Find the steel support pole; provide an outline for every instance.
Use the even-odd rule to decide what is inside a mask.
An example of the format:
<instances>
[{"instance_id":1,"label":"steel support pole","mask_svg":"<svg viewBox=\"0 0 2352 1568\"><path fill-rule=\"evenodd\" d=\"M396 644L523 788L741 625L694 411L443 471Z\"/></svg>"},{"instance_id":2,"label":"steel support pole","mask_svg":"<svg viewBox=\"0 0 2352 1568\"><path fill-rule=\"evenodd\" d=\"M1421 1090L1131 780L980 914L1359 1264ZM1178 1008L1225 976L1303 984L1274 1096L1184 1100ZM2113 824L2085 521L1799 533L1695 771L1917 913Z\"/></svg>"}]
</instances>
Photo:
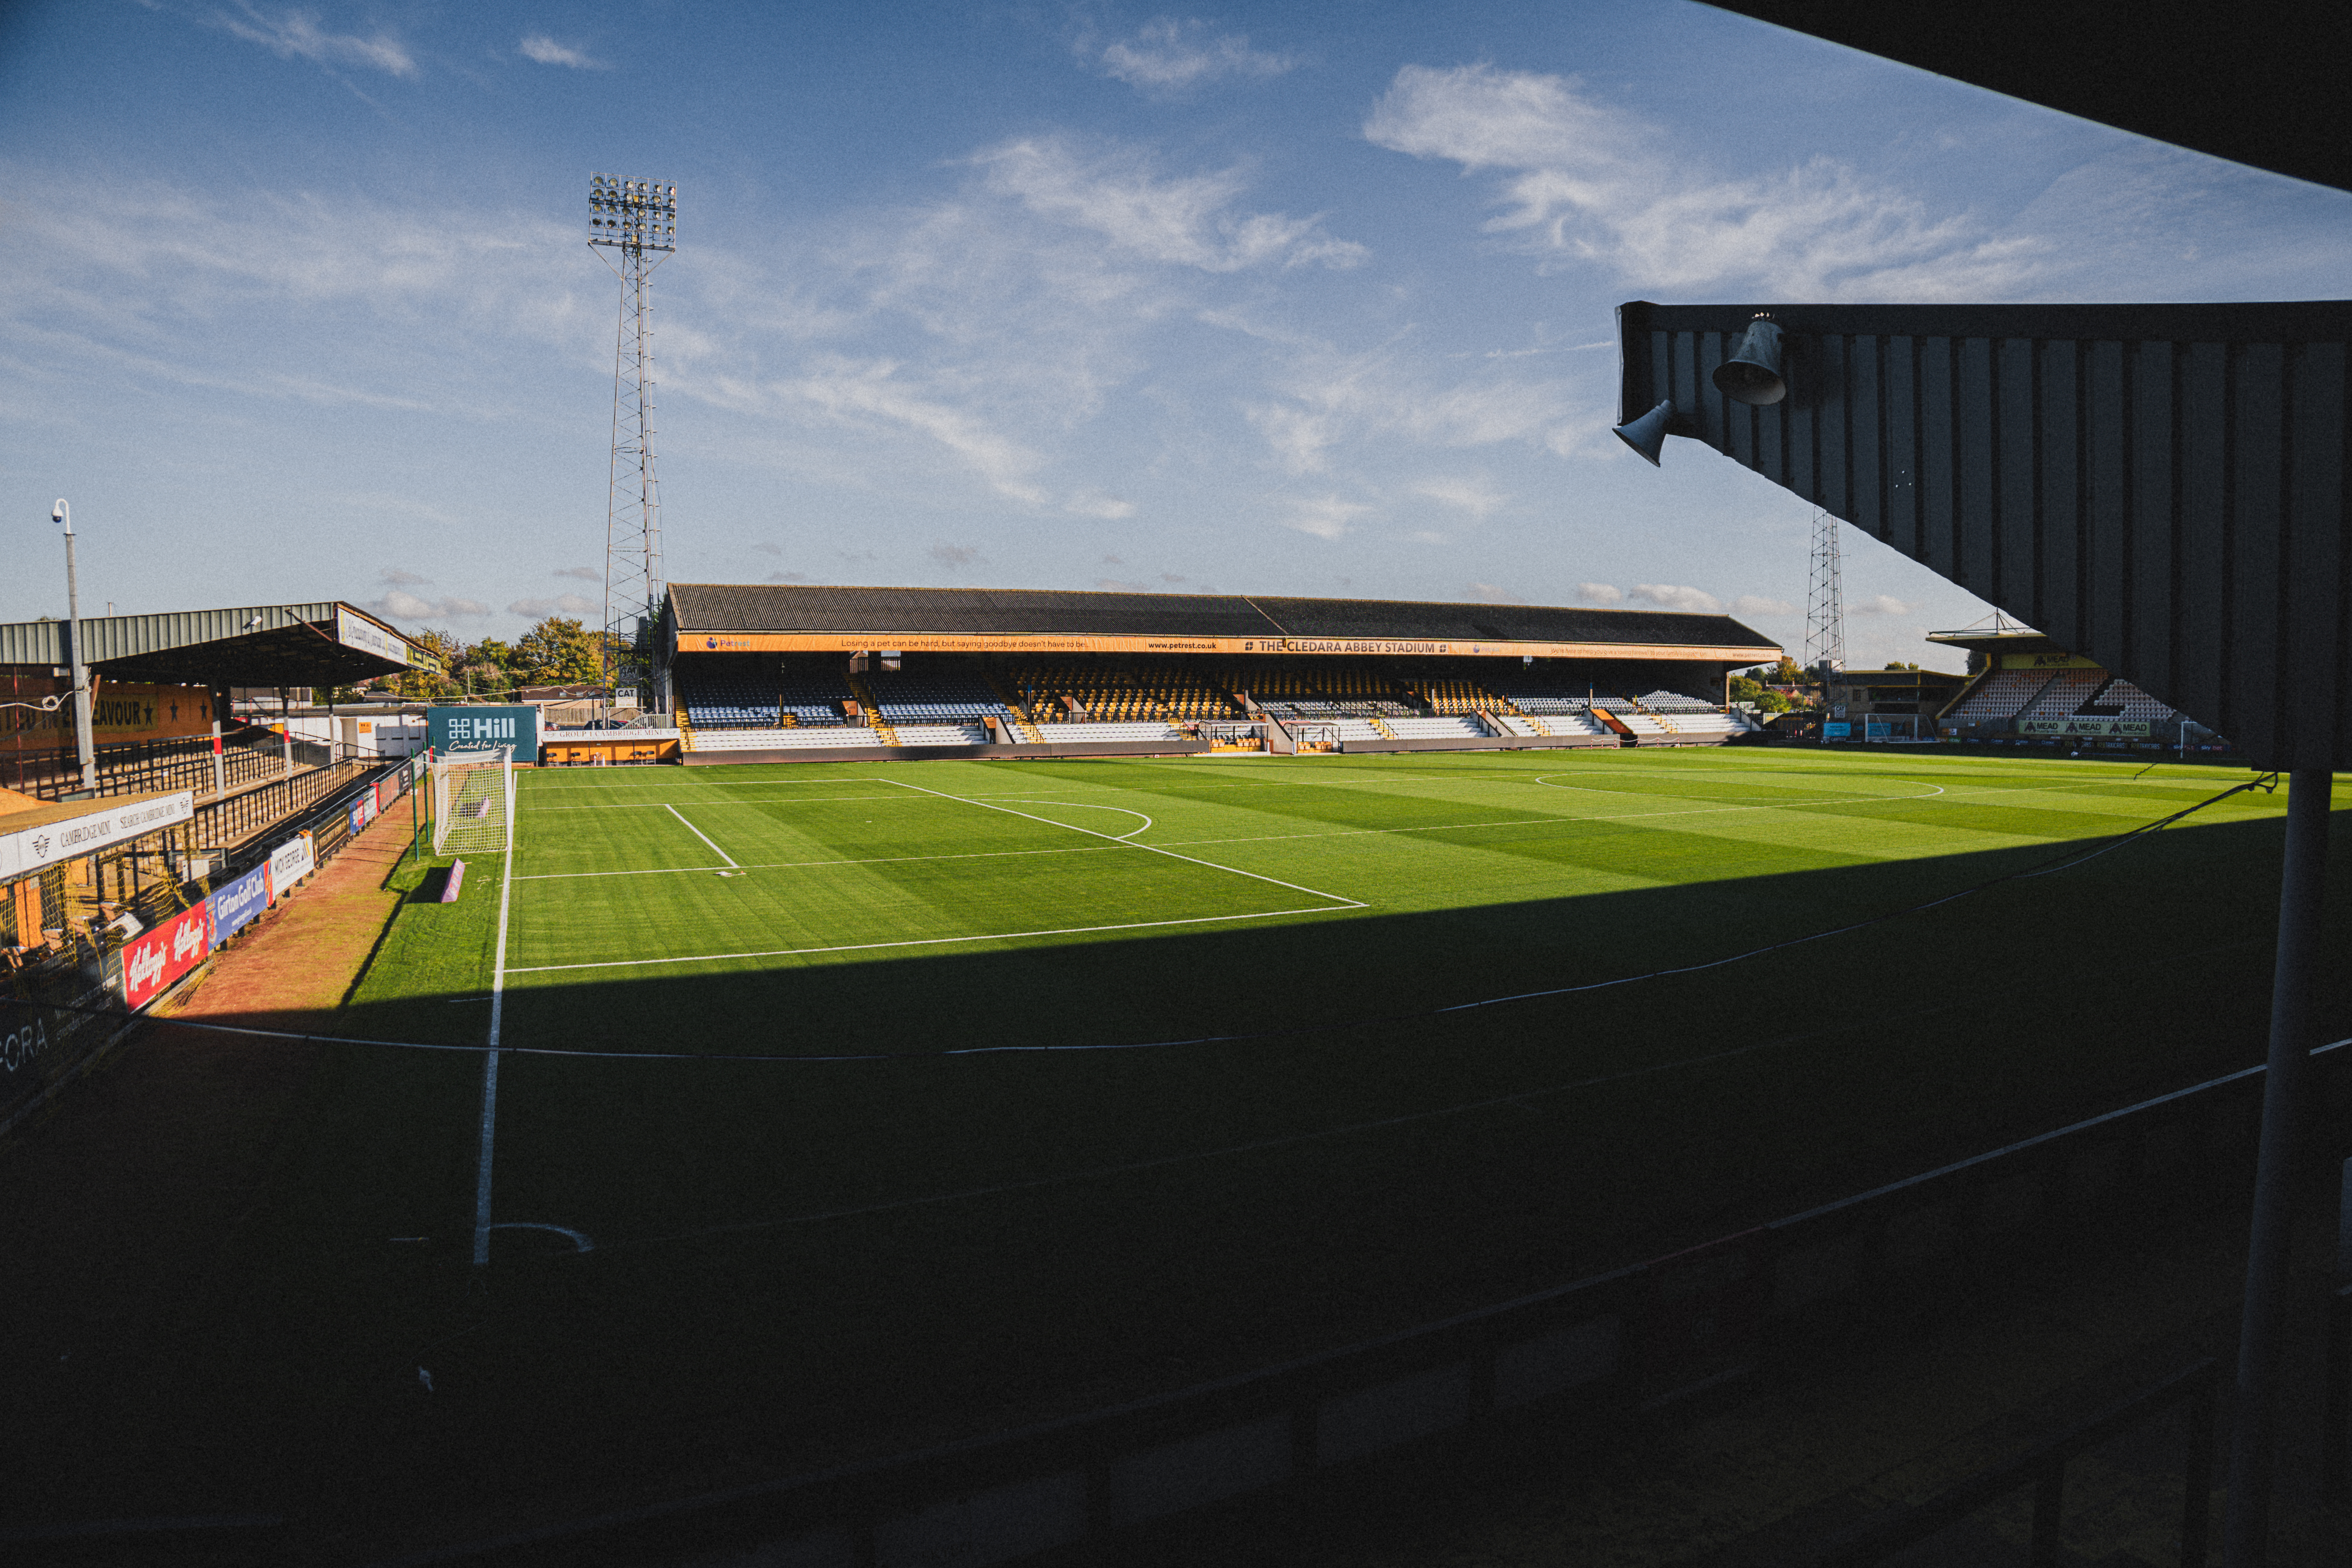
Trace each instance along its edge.
<instances>
[{"instance_id":1,"label":"steel support pole","mask_svg":"<svg viewBox=\"0 0 2352 1568\"><path fill-rule=\"evenodd\" d=\"M73 689L77 751L82 793L94 795L97 788L92 723L92 708L82 645L82 631L79 615L74 535L68 521L65 535L68 586L68 630L71 681Z\"/></svg>"},{"instance_id":2,"label":"steel support pole","mask_svg":"<svg viewBox=\"0 0 2352 1568\"><path fill-rule=\"evenodd\" d=\"M2312 1076L2312 993L2320 964L2319 943L2333 775L2326 768L2292 771L2275 952L2273 1005L2233 1415L2224 1549L2225 1568L2262 1568L2266 1562L2276 1435L2276 1401L2284 1322L2291 1279L2291 1200L2295 1155Z\"/></svg>"}]
</instances>

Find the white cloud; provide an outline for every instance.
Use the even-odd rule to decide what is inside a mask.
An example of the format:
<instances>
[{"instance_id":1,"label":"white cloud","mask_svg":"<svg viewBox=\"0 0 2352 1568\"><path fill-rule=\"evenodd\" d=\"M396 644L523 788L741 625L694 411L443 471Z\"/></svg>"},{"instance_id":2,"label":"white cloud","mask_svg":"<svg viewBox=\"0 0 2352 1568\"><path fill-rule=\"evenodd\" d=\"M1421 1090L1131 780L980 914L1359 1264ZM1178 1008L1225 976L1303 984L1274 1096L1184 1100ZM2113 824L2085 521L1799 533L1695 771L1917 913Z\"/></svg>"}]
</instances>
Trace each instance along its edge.
<instances>
[{"instance_id":1,"label":"white cloud","mask_svg":"<svg viewBox=\"0 0 2352 1568\"><path fill-rule=\"evenodd\" d=\"M1732 601L1731 609L1733 615L1746 616L1783 616L1797 614L1797 606L1788 602L1753 595L1744 595Z\"/></svg>"},{"instance_id":2,"label":"white cloud","mask_svg":"<svg viewBox=\"0 0 2352 1568\"><path fill-rule=\"evenodd\" d=\"M552 616L580 617L601 613L601 605L596 602L574 594L563 594L551 598L528 598L516 600L507 606L509 612L536 619Z\"/></svg>"},{"instance_id":3,"label":"white cloud","mask_svg":"<svg viewBox=\"0 0 2352 1568\"><path fill-rule=\"evenodd\" d=\"M1417 531L1407 536L1415 542L1435 545L1443 545L1451 542L1451 536L1436 531Z\"/></svg>"},{"instance_id":4,"label":"white cloud","mask_svg":"<svg viewBox=\"0 0 2352 1568\"><path fill-rule=\"evenodd\" d=\"M1369 254L1362 246L1325 235L1319 216L1295 219L1280 214L1241 215L1231 205L1247 184L1241 170L1161 179L1133 149L1109 148L1087 155L1067 137L1019 139L976 156L992 193L1011 197L1037 216L1097 233L1118 249L1154 261L1222 274L1265 265L1352 268Z\"/></svg>"},{"instance_id":5,"label":"white cloud","mask_svg":"<svg viewBox=\"0 0 2352 1568\"><path fill-rule=\"evenodd\" d=\"M1089 55L1106 74L1145 90L1170 93L1223 78L1239 77L1265 79L1285 74L1297 63L1289 57L1251 49L1246 35L1211 36L1206 22L1160 17L1144 26L1131 39L1113 42L1097 51L1082 44L1080 53Z\"/></svg>"},{"instance_id":6,"label":"white cloud","mask_svg":"<svg viewBox=\"0 0 2352 1568\"><path fill-rule=\"evenodd\" d=\"M776 573L769 575L764 581L772 584L803 584L814 580L805 574L797 573Z\"/></svg>"},{"instance_id":7,"label":"white cloud","mask_svg":"<svg viewBox=\"0 0 2352 1568\"><path fill-rule=\"evenodd\" d=\"M1935 216L1919 199L1821 156L1770 174L1729 178L1709 172L1675 148L1669 132L1593 100L1571 79L1479 65L1444 68L1406 65L1368 117L1362 133L1378 145L1417 157L1458 162L1465 174L1494 172L1507 209L1486 226L1544 253L1593 261L1662 293L1748 282L1785 298L1933 300L2014 296L2039 276L2047 246L2032 237L1993 237L1964 216Z\"/></svg>"},{"instance_id":8,"label":"white cloud","mask_svg":"<svg viewBox=\"0 0 2352 1568\"><path fill-rule=\"evenodd\" d=\"M1373 508L1365 504L1347 501L1333 494L1323 498L1292 501L1292 515L1284 521L1285 525L1326 540L1335 541L1346 533L1355 520L1372 511Z\"/></svg>"},{"instance_id":9,"label":"white cloud","mask_svg":"<svg viewBox=\"0 0 2352 1568\"><path fill-rule=\"evenodd\" d=\"M552 574L562 577L572 578L591 582L603 582L604 573L595 568L584 565L568 568L556 569Z\"/></svg>"},{"instance_id":10,"label":"white cloud","mask_svg":"<svg viewBox=\"0 0 2352 1568\"><path fill-rule=\"evenodd\" d=\"M1283 468L1297 475L1328 471L1331 449L1353 436L1391 436L1434 446L1463 447L1521 442L1566 455L1608 424L1562 381L1528 382L1501 377L1433 385L1423 372L1385 349L1355 356L1302 353L1282 386L1286 401L1244 405L1244 412ZM1478 504L1498 505L1507 499L1474 481L1433 481L1415 487L1418 493L1475 511Z\"/></svg>"},{"instance_id":11,"label":"white cloud","mask_svg":"<svg viewBox=\"0 0 2352 1568\"><path fill-rule=\"evenodd\" d=\"M973 564L984 563L985 558L976 547L955 545L942 542L930 547L927 552L932 561L951 571L961 571Z\"/></svg>"},{"instance_id":12,"label":"white cloud","mask_svg":"<svg viewBox=\"0 0 2352 1568\"><path fill-rule=\"evenodd\" d=\"M841 421L852 423L880 421L908 428L942 446L981 473L999 493L1033 505L1048 501L1048 493L1028 478L1044 461L1034 450L993 429L980 417L924 394L896 376L899 367L894 361L856 362L835 356L822 356L802 379L777 384L777 390Z\"/></svg>"},{"instance_id":13,"label":"white cloud","mask_svg":"<svg viewBox=\"0 0 2352 1568\"><path fill-rule=\"evenodd\" d=\"M1105 576L1095 580L1095 589L1106 592L1147 593L1156 591L1149 584L1144 583L1114 578Z\"/></svg>"},{"instance_id":14,"label":"white cloud","mask_svg":"<svg viewBox=\"0 0 2352 1568\"><path fill-rule=\"evenodd\" d=\"M488 605L473 600L456 597L435 600L427 600L410 594L399 587L393 587L379 600L360 606L387 619L418 622L478 618L491 614Z\"/></svg>"},{"instance_id":15,"label":"white cloud","mask_svg":"<svg viewBox=\"0 0 2352 1568\"><path fill-rule=\"evenodd\" d=\"M1097 491L1083 490L1072 495L1064 501L1063 510L1070 514L1107 521L1119 521L1133 515L1136 510L1132 503Z\"/></svg>"},{"instance_id":16,"label":"white cloud","mask_svg":"<svg viewBox=\"0 0 2352 1568\"><path fill-rule=\"evenodd\" d=\"M584 52L561 44L543 33L525 36L519 43L519 49L528 58L537 63L566 67L578 69L608 69L607 64L592 58Z\"/></svg>"},{"instance_id":17,"label":"white cloud","mask_svg":"<svg viewBox=\"0 0 2352 1568\"><path fill-rule=\"evenodd\" d=\"M380 573L380 581L389 586L404 587L429 584L432 579L402 569L387 567Z\"/></svg>"},{"instance_id":18,"label":"white cloud","mask_svg":"<svg viewBox=\"0 0 2352 1568\"><path fill-rule=\"evenodd\" d=\"M404 45L389 32L380 28L373 37L332 34L322 29L314 12L289 9L272 17L255 5L239 1L236 14L224 10L214 12L207 21L235 36L264 47L283 58L301 58L320 65L357 66L404 78L417 75L416 64Z\"/></svg>"},{"instance_id":19,"label":"white cloud","mask_svg":"<svg viewBox=\"0 0 2352 1568\"><path fill-rule=\"evenodd\" d=\"M1474 582L1467 584L1465 591L1472 599L1482 603L1517 605L1528 603L1524 597L1500 586L1481 582Z\"/></svg>"},{"instance_id":20,"label":"white cloud","mask_svg":"<svg viewBox=\"0 0 2352 1568\"><path fill-rule=\"evenodd\" d=\"M1698 614L1721 614L1725 607L1719 599L1695 587L1671 584L1644 584L1633 585L1629 595L1632 599L1647 602L1675 611Z\"/></svg>"},{"instance_id":21,"label":"white cloud","mask_svg":"<svg viewBox=\"0 0 2352 1568\"><path fill-rule=\"evenodd\" d=\"M1586 602L1598 605L1617 605L1622 603L1625 596L1623 592L1614 585L1603 583L1585 582L1578 584L1578 597Z\"/></svg>"},{"instance_id":22,"label":"white cloud","mask_svg":"<svg viewBox=\"0 0 2352 1568\"><path fill-rule=\"evenodd\" d=\"M1903 616L1910 613L1912 605L1885 594L1878 594L1867 599L1858 601L1848 606L1851 613L1863 616Z\"/></svg>"},{"instance_id":23,"label":"white cloud","mask_svg":"<svg viewBox=\"0 0 2352 1568\"><path fill-rule=\"evenodd\" d=\"M1459 510L1482 521L1509 500L1509 496L1496 489L1482 477L1424 479L1411 487L1413 493Z\"/></svg>"}]
</instances>

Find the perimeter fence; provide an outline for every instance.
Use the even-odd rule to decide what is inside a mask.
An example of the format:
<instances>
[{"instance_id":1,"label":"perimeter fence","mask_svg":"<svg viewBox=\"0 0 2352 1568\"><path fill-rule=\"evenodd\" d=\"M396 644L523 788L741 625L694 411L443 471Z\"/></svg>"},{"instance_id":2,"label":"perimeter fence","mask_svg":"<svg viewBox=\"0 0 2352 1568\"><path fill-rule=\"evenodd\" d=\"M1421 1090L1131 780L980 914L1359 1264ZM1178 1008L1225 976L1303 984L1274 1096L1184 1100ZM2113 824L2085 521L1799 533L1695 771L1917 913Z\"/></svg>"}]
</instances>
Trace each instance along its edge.
<instances>
[{"instance_id":1,"label":"perimeter fence","mask_svg":"<svg viewBox=\"0 0 2352 1568\"><path fill-rule=\"evenodd\" d=\"M148 934L131 942L77 931L50 959L9 973L6 995L0 997L0 1136L4 1136L50 1102L64 1086L135 1033L146 1007L198 970L219 940L215 924L201 922L202 946L174 954L172 981L131 1007L124 979L124 954L140 941L161 942L182 919L192 921L211 897L271 861L274 854L307 838L304 877L332 859L370 820L407 789L415 768L403 758L369 768L352 765L296 775L281 787L307 794L307 804L287 805L268 831L255 833L212 870L210 892L192 899L178 883L158 883L135 909ZM229 808L267 793L258 791L218 803ZM268 889L268 903L292 891L290 883Z\"/></svg>"},{"instance_id":2,"label":"perimeter fence","mask_svg":"<svg viewBox=\"0 0 2352 1568\"><path fill-rule=\"evenodd\" d=\"M1968 1277L2028 1268L2087 1238L2242 1185L2255 1145L2264 1068L2257 1066L1663 1257L1358 1344L1135 1402L867 1464L805 1474L397 1559L379 1565L684 1563L730 1552L813 1568L907 1568L942 1562L980 1568L1084 1542L1108 1542L1180 1513L1286 1487L1331 1468L1423 1443L1489 1434L1533 1415L1600 1433L1720 1386L1834 1336L1918 1309ZM2203 1399L2205 1371L2197 1370L1972 1485L1988 1501L2020 1484L2036 1484L2053 1544L2064 1458L2162 1405ZM2352 1102L2352 1040L2314 1052L2320 1090L2336 1113ZM2185 1542L2206 1528L2194 1503L2184 1508ZM1885 1528L1897 1534L1933 1524L1924 1514Z\"/></svg>"}]
</instances>

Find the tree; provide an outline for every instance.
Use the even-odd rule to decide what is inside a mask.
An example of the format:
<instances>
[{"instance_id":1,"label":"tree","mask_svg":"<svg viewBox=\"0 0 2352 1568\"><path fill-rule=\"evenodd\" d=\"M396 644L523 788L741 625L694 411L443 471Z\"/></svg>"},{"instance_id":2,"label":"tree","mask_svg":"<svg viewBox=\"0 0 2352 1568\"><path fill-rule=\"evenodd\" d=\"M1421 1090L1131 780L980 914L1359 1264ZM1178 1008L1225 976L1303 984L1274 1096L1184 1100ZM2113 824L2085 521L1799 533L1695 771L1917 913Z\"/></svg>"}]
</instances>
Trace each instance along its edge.
<instances>
[{"instance_id":1,"label":"tree","mask_svg":"<svg viewBox=\"0 0 2352 1568\"><path fill-rule=\"evenodd\" d=\"M579 619L550 616L543 619L516 643L504 664L519 685L565 685L594 682L602 677L598 634L588 633Z\"/></svg>"},{"instance_id":2,"label":"tree","mask_svg":"<svg viewBox=\"0 0 2352 1568\"><path fill-rule=\"evenodd\" d=\"M384 678L379 685L404 697L425 699L445 695L457 689L450 676L463 658L464 646L447 630L423 629L410 639L441 661L442 672L418 668Z\"/></svg>"}]
</instances>

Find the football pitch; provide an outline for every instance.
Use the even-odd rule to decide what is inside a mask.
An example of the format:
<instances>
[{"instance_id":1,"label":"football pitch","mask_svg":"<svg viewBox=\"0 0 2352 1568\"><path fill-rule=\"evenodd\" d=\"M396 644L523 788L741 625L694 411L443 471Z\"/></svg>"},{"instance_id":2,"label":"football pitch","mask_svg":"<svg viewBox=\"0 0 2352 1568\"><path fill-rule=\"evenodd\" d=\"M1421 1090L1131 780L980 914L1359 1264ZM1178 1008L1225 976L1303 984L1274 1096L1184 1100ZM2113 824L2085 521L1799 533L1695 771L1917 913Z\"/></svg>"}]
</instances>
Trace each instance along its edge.
<instances>
[{"instance_id":1,"label":"football pitch","mask_svg":"<svg viewBox=\"0 0 2352 1568\"><path fill-rule=\"evenodd\" d=\"M480 1416L463 1451L499 1453L501 1485L572 1477L664 1431L672 1460L709 1479L704 1446L811 1462L1176 1386L1434 1318L1665 1250L2260 1059L2284 794L2241 793L2163 832L2085 856L2248 776L2166 763L1721 750L877 764L525 773L510 855L470 858L463 898L445 906L425 865L338 1025L352 1037L465 1047L500 1045L494 1115L485 1127L481 1052L333 1046L277 1197L245 1241L254 1316L281 1322L340 1397L390 1398L423 1366Z\"/></svg>"}]
</instances>

